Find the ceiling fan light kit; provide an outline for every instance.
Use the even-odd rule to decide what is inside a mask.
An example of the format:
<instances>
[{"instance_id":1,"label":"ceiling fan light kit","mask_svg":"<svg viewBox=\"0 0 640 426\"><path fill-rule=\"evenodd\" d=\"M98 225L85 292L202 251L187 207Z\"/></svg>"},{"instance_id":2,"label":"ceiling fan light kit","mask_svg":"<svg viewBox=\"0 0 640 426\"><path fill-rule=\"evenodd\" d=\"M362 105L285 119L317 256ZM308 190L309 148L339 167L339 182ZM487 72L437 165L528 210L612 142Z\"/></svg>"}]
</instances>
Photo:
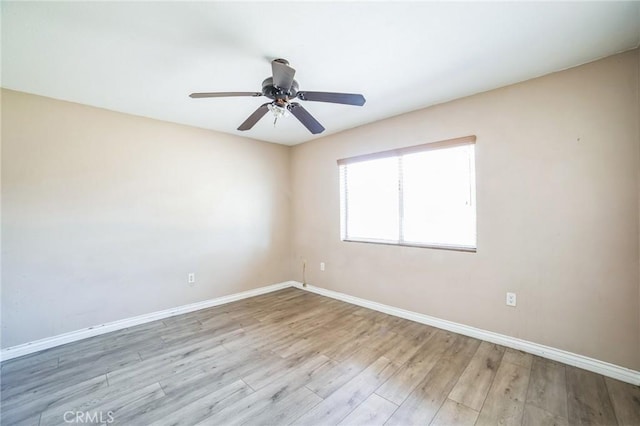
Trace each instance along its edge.
<instances>
[{"instance_id":1,"label":"ceiling fan light kit","mask_svg":"<svg viewBox=\"0 0 640 426\"><path fill-rule=\"evenodd\" d=\"M297 98L304 101L311 101L344 104L358 106L362 106L366 101L363 95L359 94L327 92L321 92L299 91L299 84L294 78L296 70L289 66L289 62L284 59L276 59L271 62L272 68L272 76L265 79L262 83L262 92L207 92L190 94L190 98L231 97L245 96L254 97L264 96L272 100L258 107L237 129L241 131L249 130L270 110L274 116L274 126L278 118L287 117L289 112L294 116L313 134L319 134L326 129L300 104L292 101Z\"/></svg>"}]
</instances>

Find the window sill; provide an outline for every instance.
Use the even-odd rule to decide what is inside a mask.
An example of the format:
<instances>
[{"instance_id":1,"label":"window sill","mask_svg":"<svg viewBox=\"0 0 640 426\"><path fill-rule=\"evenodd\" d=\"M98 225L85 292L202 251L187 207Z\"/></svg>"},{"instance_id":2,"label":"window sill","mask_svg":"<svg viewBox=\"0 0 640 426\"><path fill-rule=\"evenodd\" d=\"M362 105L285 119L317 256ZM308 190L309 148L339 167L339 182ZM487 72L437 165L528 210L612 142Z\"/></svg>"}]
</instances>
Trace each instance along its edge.
<instances>
[{"instance_id":1,"label":"window sill","mask_svg":"<svg viewBox=\"0 0 640 426\"><path fill-rule=\"evenodd\" d=\"M342 239L343 242L350 242L361 243L374 244L389 245L410 247L421 248L425 248L445 250L467 252L476 253L478 248L470 246L461 246L438 244L426 244L403 242L404 243L389 241L381 240L359 239L349 238L351 239Z\"/></svg>"}]
</instances>

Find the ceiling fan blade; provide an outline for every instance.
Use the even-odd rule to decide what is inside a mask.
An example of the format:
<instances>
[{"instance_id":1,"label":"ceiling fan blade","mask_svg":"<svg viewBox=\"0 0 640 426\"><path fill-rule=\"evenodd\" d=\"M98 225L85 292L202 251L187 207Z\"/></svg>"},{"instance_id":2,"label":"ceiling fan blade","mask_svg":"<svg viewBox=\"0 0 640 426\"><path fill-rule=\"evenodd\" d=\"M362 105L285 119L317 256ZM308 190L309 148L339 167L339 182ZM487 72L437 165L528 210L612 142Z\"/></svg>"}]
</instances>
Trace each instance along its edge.
<instances>
[{"instance_id":1,"label":"ceiling fan blade","mask_svg":"<svg viewBox=\"0 0 640 426\"><path fill-rule=\"evenodd\" d=\"M284 60L277 60L272 61L272 67L273 85L279 88L286 90L290 89L294 80L296 70L289 66Z\"/></svg>"},{"instance_id":2,"label":"ceiling fan blade","mask_svg":"<svg viewBox=\"0 0 640 426\"><path fill-rule=\"evenodd\" d=\"M318 134L324 131L325 129L307 110L298 103L291 103L289 107L289 111L313 134Z\"/></svg>"},{"instance_id":3,"label":"ceiling fan blade","mask_svg":"<svg viewBox=\"0 0 640 426\"><path fill-rule=\"evenodd\" d=\"M262 96L262 93L258 92L209 92L205 93L191 93L189 96L192 98L201 98L222 97L235 97L248 96L255 97Z\"/></svg>"},{"instance_id":4,"label":"ceiling fan blade","mask_svg":"<svg viewBox=\"0 0 640 426\"><path fill-rule=\"evenodd\" d=\"M263 116L267 113L270 102L262 105L256 110L239 126L237 130L243 131L251 129Z\"/></svg>"},{"instance_id":5,"label":"ceiling fan blade","mask_svg":"<svg viewBox=\"0 0 640 426\"><path fill-rule=\"evenodd\" d=\"M297 93L297 97L302 100L334 103L361 106L365 104L366 100L363 95L359 94L341 93L324 92L302 91Z\"/></svg>"}]
</instances>

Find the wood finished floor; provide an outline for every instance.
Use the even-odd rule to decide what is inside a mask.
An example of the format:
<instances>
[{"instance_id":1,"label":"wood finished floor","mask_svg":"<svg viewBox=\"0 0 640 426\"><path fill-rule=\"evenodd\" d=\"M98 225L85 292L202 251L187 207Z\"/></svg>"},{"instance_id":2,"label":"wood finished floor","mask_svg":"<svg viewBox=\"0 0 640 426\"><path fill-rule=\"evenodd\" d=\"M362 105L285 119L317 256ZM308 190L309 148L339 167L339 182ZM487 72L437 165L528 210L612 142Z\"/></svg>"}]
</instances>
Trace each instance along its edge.
<instances>
[{"instance_id":1,"label":"wood finished floor","mask_svg":"<svg viewBox=\"0 0 640 426\"><path fill-rule=\"evenodd\" d=\"M105 423L135 425L233 425L314 425L456 425L564 425L569 424L640 425L640 388L609 378L510 349L337 301L296 289L284 290L95 337L3 363L1 370L1 425L64 425L78 411Z\"/></svg>"}]
</instances>

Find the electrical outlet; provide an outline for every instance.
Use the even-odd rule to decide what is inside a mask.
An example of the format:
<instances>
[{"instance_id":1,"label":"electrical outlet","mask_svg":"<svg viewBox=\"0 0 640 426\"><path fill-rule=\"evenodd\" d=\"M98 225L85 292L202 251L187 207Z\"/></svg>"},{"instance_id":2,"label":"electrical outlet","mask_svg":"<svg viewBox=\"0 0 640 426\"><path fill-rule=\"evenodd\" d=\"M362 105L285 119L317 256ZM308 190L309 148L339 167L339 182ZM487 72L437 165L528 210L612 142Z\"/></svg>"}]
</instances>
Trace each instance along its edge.
<instances>
[{"instance_id":1,"label":"electrical outlet","mask_svg":"<svg viewBox=\"0 0 640 426\"><path fill-rule=\"evenodd\" d=\"M506 295L506 305L514 307L516 306L516 295L515 293L507 292Z\"/></svg>"},{"instance_id":2,"label":"electrical outlet","mask_svg":"<svg viewBox=\"0 0 640 426\"><path fill-rule=\"evenodd\" d=\"M320 269L321 271L325 271L325 264L326 263L322 262L320 264Z\"/></svg>"},{"instance_id":3,"label":"electrical outlet","mask_svg":"<svg viewBox=\"0 0 640 426\"><path fill-rule=\"evenodd\" d=\"M195 273L189 273L188 276L188 284L195 284Z\"/></svg>"}]
</instances>

